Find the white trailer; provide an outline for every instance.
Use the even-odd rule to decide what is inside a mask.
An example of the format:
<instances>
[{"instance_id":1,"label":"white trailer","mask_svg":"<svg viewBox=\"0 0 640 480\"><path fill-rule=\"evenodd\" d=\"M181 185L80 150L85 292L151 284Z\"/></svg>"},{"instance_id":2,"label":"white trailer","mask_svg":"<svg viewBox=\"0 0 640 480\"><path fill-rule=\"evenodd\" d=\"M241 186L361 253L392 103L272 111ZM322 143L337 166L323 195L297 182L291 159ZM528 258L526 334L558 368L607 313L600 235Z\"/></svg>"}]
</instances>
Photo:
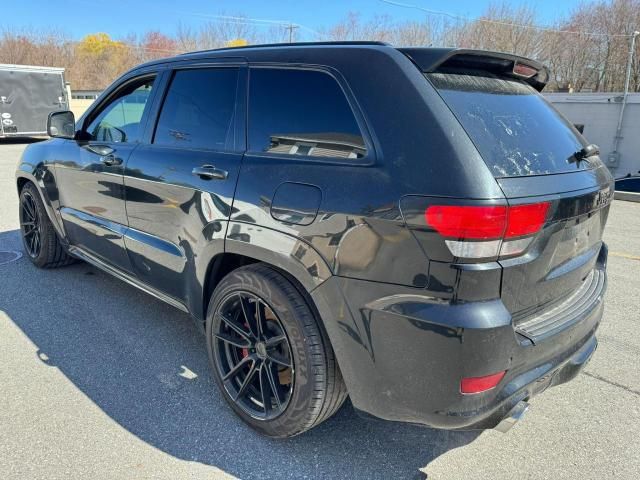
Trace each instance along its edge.
<instances>
[{"instance_id":1,"label":"white trailer","mask_svg":"<svg viewBox=\"0 0 640 480\"><path fill-rule=\"evenodd\" d=\"M68 101L64 80L64 69L60 68L33 66L0 64L0 137L17 136L32 136L47 135L46 127L48 114L53 111L62 110L68 110Z\"/></svg>"}]
</instances>

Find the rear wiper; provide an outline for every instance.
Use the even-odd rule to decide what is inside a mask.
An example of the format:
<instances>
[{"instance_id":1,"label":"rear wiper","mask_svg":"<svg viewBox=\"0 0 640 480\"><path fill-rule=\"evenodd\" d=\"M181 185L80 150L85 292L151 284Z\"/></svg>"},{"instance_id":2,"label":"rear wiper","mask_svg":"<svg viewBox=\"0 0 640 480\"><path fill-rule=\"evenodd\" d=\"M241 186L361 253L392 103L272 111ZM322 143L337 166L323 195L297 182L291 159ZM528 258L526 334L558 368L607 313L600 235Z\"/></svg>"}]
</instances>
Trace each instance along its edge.
<instances>
[{"instance_id":1,"label":"rear wiper","mask_svg":"<svg viewBox=\"0 0 640 480\"><path fill-rule=\"evenodd\" d=\"M579 165L580 162L590 157L594 156L599 155L600 151L598 146L594 144L589 144L573 154L566 160L570 163L576 163Z\"/></svg>"}]
</instances>

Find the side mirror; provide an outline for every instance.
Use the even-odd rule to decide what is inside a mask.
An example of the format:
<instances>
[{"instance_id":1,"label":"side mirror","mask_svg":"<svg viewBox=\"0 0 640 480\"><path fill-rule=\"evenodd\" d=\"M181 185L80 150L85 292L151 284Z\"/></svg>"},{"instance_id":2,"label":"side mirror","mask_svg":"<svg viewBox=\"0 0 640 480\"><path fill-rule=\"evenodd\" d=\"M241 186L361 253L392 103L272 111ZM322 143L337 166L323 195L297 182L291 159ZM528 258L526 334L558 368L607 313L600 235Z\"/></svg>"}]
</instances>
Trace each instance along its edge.
<instances>
[{"instance_id":1,"label":"side mirror","mask_svg":"<svg viewBox=\"0 0 640 480\"><path fill-rule=\"evenodd\" d=\"M75 135L75 118L73 112L69 111L57 111L49 114L47 122L47 131L49 136L60 138L73 139Z\"/></svg>"}]
</instances>

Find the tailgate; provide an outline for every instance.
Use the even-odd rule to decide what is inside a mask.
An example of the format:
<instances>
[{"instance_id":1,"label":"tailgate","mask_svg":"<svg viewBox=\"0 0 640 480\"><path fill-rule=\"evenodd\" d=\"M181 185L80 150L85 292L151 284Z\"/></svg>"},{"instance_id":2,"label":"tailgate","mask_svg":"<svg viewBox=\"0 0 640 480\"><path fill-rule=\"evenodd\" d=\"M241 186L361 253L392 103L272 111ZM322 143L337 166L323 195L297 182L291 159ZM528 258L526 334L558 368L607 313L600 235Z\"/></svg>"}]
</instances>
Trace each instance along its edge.
<instances>
[{"instance_id":1,"label":"tailgate","mask_svg":"<svg viewBox=\"0 0 640 480\"><path fill-rule=\"evenodd\" d=\"M604 279L594 274L594 270L603 270L602 236L613 194L610 174L603 165L592 170L567 174L530 177L497 178L511 204L551 201L552 205L549 221L532 243L525 255L500 261L503 271L501 296L506 307L512 313L515 325L525 323L533 316L538 316L553 309L562 308L562 303L576 299L580 292L589 292L591 284L603 283Z\"/></svg>"},{"instance_id":2,"label":"tailgate","mask_svg":"<svg viewBox=\"0 0 640 480\"><path fill-rule=\"evenodd\" d=\"M428 66L426 61L417 64L465 130L501 189L508 203L506 226L497 260L502 269L500 295L519 332L528 330L532 341L552 333L597 304L604 289L604 265L606 250L601 240L613 194L613 179L597 155L597 147L590 146L574 127L539 94L546 72L541 65L523 59L490 53L453 51L443 60ZM476 210L481 222L450 208L434 211L431 223L450 235L474 234L481 245L490 236L487 228L502 221L499 209ZM465 247L451 252L467 257L466 251L479 252L478 246L465 237L462 242L447 241L457 247L459 243ZM470 231L446 230L454 213L463 219ZM545 212L542 223L536 216L536 212ZM474 253L480 260L487 261L486 256Z\"/></svg>"}]
</instances>

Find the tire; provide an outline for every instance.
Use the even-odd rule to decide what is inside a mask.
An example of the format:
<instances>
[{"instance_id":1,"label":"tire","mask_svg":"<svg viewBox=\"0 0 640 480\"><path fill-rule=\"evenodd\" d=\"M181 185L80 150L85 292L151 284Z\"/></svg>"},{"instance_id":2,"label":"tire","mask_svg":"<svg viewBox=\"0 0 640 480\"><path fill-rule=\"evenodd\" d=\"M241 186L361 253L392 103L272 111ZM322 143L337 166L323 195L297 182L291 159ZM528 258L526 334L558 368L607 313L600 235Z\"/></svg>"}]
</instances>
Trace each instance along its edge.
<instances>
[{"instance_id":1,"label":"tire","mask_svg":"<svg viewBox=\"0 0 640 480\"><path fill-rule=\"evenodd\" d=\"M74 258L68 255L60 241L46 211L37 188L33 183L27 183L20 192L20 201L19 214L23 244L26 255L34 265L40 268L55 268L64 266L75 262Z\"/></svg>"},{"instance_id":2,"label":"tire","mask_svg":"<svg viewBox=\"0 0 640 480\"><path fill-rule=\"evenodd\" d=\"M272 267L258 263L236 269L223 278L213 293L208 308L206 324L207 347L213 375L225 399L240 418L259 432L270 437L281 438L295 436L317 425L337 412L347 398L347 391L328 339L310 303L291 281ZM281 339L277 351L269 350L247 389L256 394L246 393L247 399L233 400L242 388L243 378L223 379L233 368L232 361L247 362L241 368L246 372L245 381L255 364L260 363L260 342L254 344L255 348L239 348L250 343L247 339L261 315L267 318L262 329L270 331L263 338L271 335ZM273 394L258 407L255 397L265 399L266 392ZM232 327L228 324L235 311L239 311ZM277 371L273 370L272 358L278 358ZM270 384L263 379L270 376L277 380ZM244 336L236 335L238 327L242 327ZM274 385L276 392L267 385ZM250 313L243 317L244 310ZM268 345L271 340L267 339L264 343ZM242 318L247 318L243 325Z\"/></svg>"}]
</instances>

